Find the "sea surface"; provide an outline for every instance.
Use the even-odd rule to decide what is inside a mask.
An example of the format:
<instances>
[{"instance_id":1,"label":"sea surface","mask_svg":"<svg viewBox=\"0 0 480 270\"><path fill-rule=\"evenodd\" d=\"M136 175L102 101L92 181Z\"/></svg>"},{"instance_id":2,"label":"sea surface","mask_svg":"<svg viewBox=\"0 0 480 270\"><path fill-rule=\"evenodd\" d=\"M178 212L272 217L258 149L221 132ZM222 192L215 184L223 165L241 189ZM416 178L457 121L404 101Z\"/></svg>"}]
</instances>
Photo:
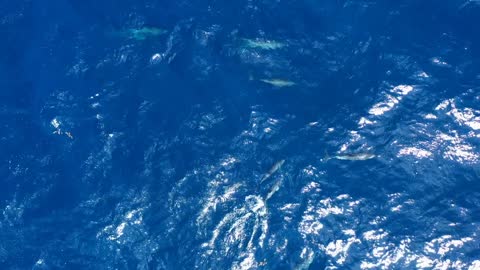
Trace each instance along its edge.
<instances>
[{"instance_id":1,"label":"sea surface","mask_svg":"<svg viewBox=\"0 0 480 270\"><path fill-rule=\"evenodd\" d=\"M411 269L480 269L480 2L475 0L422 1L266 0L224 1L81 0L0 0L0 269Z\"/></svg>"}]
</instances>

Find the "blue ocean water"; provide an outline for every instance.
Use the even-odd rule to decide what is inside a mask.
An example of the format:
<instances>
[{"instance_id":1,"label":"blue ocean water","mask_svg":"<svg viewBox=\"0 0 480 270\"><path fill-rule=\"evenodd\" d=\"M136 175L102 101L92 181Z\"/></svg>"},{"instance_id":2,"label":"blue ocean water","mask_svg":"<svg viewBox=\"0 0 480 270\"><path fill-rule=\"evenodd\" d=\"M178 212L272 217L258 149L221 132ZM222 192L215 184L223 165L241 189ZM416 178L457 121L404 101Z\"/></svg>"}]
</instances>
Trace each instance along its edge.
<instances>
[{"instance_id":1,"label":"blue ocean water","mask_svg":"<svg viewBox=\"0 0 480 270\"><path fill-rule=\"evenodd\" d=\"M1 126L0 269L480 269L480 91L480 59L479 2L471 0L431 1L174 1L37 1L1 1L0 16L0 122Z\"/></svg>"}]
</instances>

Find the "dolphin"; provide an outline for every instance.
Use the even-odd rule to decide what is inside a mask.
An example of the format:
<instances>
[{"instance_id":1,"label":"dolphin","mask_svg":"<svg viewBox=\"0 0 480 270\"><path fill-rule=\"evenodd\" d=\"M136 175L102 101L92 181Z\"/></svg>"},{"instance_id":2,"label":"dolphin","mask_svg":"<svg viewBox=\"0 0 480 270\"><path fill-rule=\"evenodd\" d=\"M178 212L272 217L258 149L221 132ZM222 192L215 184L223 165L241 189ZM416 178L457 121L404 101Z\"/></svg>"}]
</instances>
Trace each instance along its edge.
<instances>
[{"instance_id":1,"label":"dolphin","mask_svg":"<svg viewBox=\"0 0 480 270\"><path fill-rule=\"evenodd\" d=\"M128 29L127 32L131 38L133 38L137 40L144 40L149 37L152 37L162 35L166 33L167 31L163 29L152 27L142 27L144 28L134 29Z\"/></svg>"},{"instance_id":2,"label":"dolphin","mask_svg":"<svg viewBox=\"0 0 480 270\"><path fill-rule=\"evenodd\" d=\"M327 155L326 156L323 160L325 162L331 159L345 160L352 161L362 161L372 159L376 157L376 155L371 153L357 153L353 154L342 154L336 155L331 157Z\"/></svg>"},{"instance_id":3,"label":"dolphin","mask_svg":"<svg viewBox=\"0 0 480 270\"><path fill-rule=\"evenodd\" d=\"M260 81L264 82L265 83L269 84L276 87L287 87L295 85L295 82L290 81L281 79L261 79Z\"/></svg>"},{"instance_id":4,"label":"dolphin","mask_svg":"<svg viewBox=\"0 0 480 270\"><path fill-rule=\"evenodd\" d=\"M286 45L284 44L276 41L260 39L243 39L244 43L245 46L251 48L256 48L266 50L273 50L282 48Z\"/></svg>"},{"instance_id":5,"label":"dolphin","mask_svg":"<svg viewBox=\"0 0 480 270\"><path fill-rule=\"evenodd\" d=\"M283 180L281 177L273 186L270 191L266 196L265 198L265 202L267 202L279 189L283 182Z\"/></svg>"},{"instance_id":6,"label":"dolphin","mask_svg":"<svg viewBox=\"0 0 480 270\"><path fill-rule=\"evenodd\" d=\"M260 182L261 185L265 180L267 180L273 174L281 168L285 162L285 160L284 159L277 161L266 174L265 173Z\"/></svg>"},{"instance_id":7,"label":"dolphin","mask_svg":"<svg viewBox=\"0 0 480 270\"><path fill-rule=\"evenodd\" d=\"M164 34L167 33L167 30L159 28L153 27L143 27L139 28L130 28L120 31L114 31L109 33L110 35L120 37L126 38L133 39L140 41L146 40L148 38L159 36Z\"/></svg>"}]
</instances>

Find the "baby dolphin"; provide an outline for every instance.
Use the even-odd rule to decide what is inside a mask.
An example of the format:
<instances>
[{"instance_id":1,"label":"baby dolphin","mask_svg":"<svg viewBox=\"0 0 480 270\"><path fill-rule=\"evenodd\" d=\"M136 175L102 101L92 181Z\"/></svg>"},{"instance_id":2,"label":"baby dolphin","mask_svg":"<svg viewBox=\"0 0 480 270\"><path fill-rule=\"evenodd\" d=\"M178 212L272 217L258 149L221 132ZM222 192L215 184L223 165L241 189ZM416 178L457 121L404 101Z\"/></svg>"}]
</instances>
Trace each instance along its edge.
<instances>
[{"instance_id":1,"label":"baby dolphin","mask_svg":"<svg viewBox=\"0 0 480 270\"><path fill-rule=\"evenodd\" d=\"M273 174L281 168L285 162L285 160L283 159L281 160L276 162L271 168L262 178L260 182L261 185L265 180L267 180Z\"/></svg>"}]
</instances>

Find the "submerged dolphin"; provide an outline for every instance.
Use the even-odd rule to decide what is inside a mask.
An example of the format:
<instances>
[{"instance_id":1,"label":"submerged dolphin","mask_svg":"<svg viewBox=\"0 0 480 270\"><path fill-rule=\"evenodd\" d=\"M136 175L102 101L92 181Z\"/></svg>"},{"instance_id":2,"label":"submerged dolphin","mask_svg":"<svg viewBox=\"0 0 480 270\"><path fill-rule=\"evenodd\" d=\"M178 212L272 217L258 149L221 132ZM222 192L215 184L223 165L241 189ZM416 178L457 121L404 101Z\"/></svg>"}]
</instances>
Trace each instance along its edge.
<instances>
[{"instance_id":1,"label":"submerged dolphin","mask_svg":"<svg viewBox=\"0 0 480 270\"><path fill-rule=\"evenodd\" d=\"M358 153L356 154L346 154L336 155L331 157L327 155L323 160L325 162L331 159L345 160L352 161L362 161L372 159L376 157L376 155L371 153Z\"/></svg>"},{"instance_id":2,"label":"submerged dolphin","mask_svg":"<svg viewBox=\"0 0 480 270\"><path fill-rule=\"evenodd\" d=\"M144 28L134 29L128 29L127 32L130 36L130 37L135 39L138 40L144 40L149 37L152 37L161 35L166 33L167 31L163 29L152 27L142 27Z\"/></svg>"},{"instance_id":3,"label":"submerged dolphin","mask_svg":"<svg viewBox=\"0 0 480 270\"><path fill-rule=\"evenodd\" d=\"M265 202L266 202L279 190L281 185L282 185L283 181L283 180L281 177L273 186L270 191L266 196L265 198Z\"/></svg>"},{"instance_id":4,"label":"submerged dolphin","mask_svg":"<svg viewBox=\"0 0 480 270\"><path fill-rule=\"evenodd\" d=\"M122 31L115 31L110 33L114 36L118 36L126 38L133 39L140 41L142 41L146 39L151 37L155 37L167 33L167 30L161 29L162 28L150 27L144 27L140 28L132 28L126 29Z\"/></svg>"},{"instance_id":5,"label":"submerged dolphin","mask_svg":"<svg viewBox=\"0 0 480 270\"><path fill-rule=\"evenodd\" d=\"M278 42L269 40L259 39L243 39L244 43L245 46L251 48L255 48L267 50L272 50L279 49L285 46L285 44Z\"/></svg>"},{"instance_id":6,"label":"submerged dolphin","mask_svg":"<svg viewBox=\"0 0 480 270\"><path fill-rule=\"evenodd\" d=\"M260 184L262 183L269 178L273 174L281 168L285 162L285 160L283 159L281 160L276 162L271 168L262 178L260 182Z\"/></svg>"}]
</instances>

